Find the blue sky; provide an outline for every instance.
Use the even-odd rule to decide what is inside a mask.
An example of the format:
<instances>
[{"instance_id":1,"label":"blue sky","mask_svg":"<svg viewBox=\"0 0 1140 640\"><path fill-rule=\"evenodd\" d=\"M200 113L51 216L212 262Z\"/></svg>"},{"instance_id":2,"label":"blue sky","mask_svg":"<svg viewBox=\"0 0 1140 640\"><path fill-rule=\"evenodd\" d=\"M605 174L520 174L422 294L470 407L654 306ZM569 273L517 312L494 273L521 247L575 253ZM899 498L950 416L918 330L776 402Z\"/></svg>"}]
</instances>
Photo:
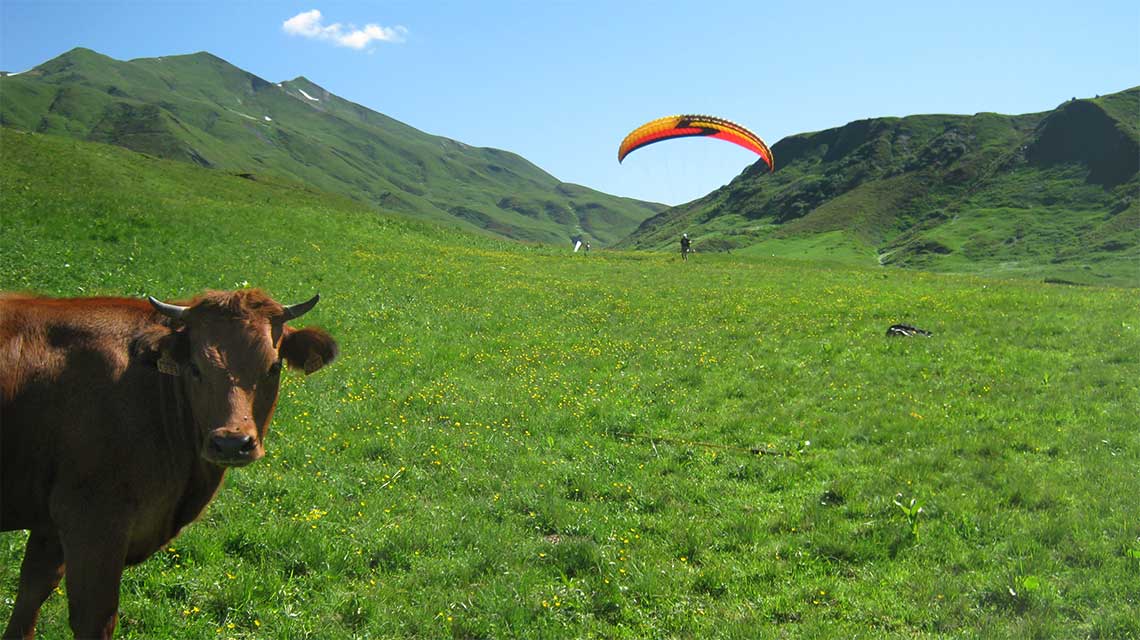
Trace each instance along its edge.
<instances>
[{"instance_id":1,"label":"blue sky","mask_svg":"<svg viewBox=\"0 0 1140 640\"><path fill-rule=\"evenodd\" d=\"M928 113L1026 113L1051 109L1071 96L1088 97L1140 85L1140 3L1133 1L840 2L682 1L491 0L332 2L190 1L0 0L0 70L23 71L80 45L121 60L208 51L271 82L304 76L334 93L433 134L517 152L556 177L618 195L676 204L700 196L730 181L757 158L741 148L719 141L689 139L649 146L616 163L617 145L628 130L655 117L685 112L712 113L747 125L771 145L786 135L838 126L860 118Z\"/></svg>"}]
</instances>

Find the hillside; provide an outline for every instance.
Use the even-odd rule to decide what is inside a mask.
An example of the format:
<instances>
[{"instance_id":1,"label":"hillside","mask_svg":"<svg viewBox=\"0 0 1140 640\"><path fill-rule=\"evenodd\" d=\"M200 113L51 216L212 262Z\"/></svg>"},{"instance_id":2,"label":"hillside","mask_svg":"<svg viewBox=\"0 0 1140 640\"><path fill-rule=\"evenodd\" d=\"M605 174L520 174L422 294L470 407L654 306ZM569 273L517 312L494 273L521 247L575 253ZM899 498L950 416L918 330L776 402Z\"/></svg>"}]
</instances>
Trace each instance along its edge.
<instances>
[{"instance_id":1,"label":"hillside","mask_svg":"<svg viewBox=\"0 0 1140 640\"><path fill-rule=\"evenodd\" d=\"M777 170L769 175L758 162L727 185L705 197L654 216L618 246L672 250L682 232L689 232L698 251L725 251L830 259L852 263L893 265L936 271L988 273L1091 283L1140 283L1140 189L1137 120L1140 109L1140 87L1093 99L1068 101L1050 112L1016 116L983 113L972 116L929 115L861 120L834 129L785 137L773 146Z\"/></svg>"},{"instance_id":2,"label":"hillside","mask_svg":"<svg viewBox=\"0 0 1140 640\"><path fill-rule=\"evenodd\" d=\"M209 53L120 61L80 47L21 74L0 78L0 124L9 127L118 145L147 154L246 175L253 179L265 173L295 179L316 188L345 195L383 210L490 232L513 239L566 244L572 236L591 238L600 246L617 241L663 206L603 194L581 186L561 182L516 154L492 148L477 148L443 137L430 135L333 94L302 77L274 84L240 69Z\"/></svg>"}]
</instances>

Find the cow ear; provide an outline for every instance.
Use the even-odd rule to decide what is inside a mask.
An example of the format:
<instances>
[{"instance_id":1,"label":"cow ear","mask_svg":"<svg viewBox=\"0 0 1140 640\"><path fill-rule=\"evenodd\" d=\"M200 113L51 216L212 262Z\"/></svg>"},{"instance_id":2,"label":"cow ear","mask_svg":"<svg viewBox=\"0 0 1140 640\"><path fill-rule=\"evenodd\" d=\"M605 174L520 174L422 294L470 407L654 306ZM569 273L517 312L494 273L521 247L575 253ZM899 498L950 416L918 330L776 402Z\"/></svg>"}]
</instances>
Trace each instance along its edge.
<instances>
[{"instance_id":1,"label":"cow ear","mask_svg":"<svg viewBox=\"0 0 1140 640\"><path fill-rule=\"evenodd\" d=\"M135 356L145 361L155 363L161 360L168 363L178 363L188 361L189 353L189 343L184 329L174 330L164 326L155 326L140 334L132 345L132 349Z\"/></svg>"},{"instance_id":2,"label":"cow ear","mask_svg":"<svg viewBox=\"0 0 1140 640\"><path fill-rule=\"evenodd\" d=\"M296 329L286 326L284 335L281 342L280 353L291 368L303 369L306 375L313 373L334 360L339 352L339 348L335 340L326 332L318 328L308 327L301 329Z\"/></svg>"},{"instance_id":3,"label":"cow ear","mask_svg":"<svg viewBox=\"0 0 1140 640\"><path fill-rule=\"evenodd\" d=\"M157 369L164 374L178 376L186 371L185 366L189 359L189 341L185 330L176 330L169 333L158 341L159 358L156 362Z\"/></svg>"}]
</instances>

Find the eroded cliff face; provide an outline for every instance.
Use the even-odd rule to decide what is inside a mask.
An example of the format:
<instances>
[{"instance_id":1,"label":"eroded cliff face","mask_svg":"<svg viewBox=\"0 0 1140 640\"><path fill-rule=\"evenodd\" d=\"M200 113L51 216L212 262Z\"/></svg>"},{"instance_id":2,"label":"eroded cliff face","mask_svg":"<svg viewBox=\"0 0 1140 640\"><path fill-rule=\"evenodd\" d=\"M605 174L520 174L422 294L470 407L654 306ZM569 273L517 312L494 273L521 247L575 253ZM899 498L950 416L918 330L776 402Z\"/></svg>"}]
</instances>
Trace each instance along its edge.
<instances>
[{"instance_id":1,"label":"eroded cliff face","mask_svg":"<svg viewBox=\"0 0 1140 640\"><path fill-rule=\"evenodd\" d=\"M1089 181L1107 187L1113 187L1132 179L1140 169L1140 147L1101 106L1092 101L1076 100L1064 104L1043 119L1036 132L1035 138L1026 150L1026 159L1031 164L1042 167L1075 162L1083 163L1089 167Z\"/></svg>"}]
</instances>

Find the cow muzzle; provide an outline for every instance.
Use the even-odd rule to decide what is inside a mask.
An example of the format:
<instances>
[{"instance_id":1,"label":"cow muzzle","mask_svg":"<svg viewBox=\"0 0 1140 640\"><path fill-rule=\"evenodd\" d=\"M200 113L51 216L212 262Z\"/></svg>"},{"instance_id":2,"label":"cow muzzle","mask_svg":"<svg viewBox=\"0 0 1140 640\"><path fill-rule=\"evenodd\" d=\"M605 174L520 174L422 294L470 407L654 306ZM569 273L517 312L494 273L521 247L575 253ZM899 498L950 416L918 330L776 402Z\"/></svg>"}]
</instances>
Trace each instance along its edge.
<instances>
[{"instance_id":1,"label":"cow muzzle","mask_svg":"<svg viewBox=\"0 0 1140 640\"><path fill-rule=\"evenodd\" d=\"M244 466L261 458L264 454L264 450L259 444L256 438L245 433L230 431L218 430L213 432L208 436L204 453L204 457L209 461L220 466L231 467Z\"/></svg>"}]
</instances>

